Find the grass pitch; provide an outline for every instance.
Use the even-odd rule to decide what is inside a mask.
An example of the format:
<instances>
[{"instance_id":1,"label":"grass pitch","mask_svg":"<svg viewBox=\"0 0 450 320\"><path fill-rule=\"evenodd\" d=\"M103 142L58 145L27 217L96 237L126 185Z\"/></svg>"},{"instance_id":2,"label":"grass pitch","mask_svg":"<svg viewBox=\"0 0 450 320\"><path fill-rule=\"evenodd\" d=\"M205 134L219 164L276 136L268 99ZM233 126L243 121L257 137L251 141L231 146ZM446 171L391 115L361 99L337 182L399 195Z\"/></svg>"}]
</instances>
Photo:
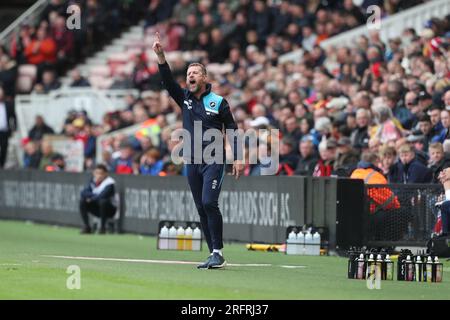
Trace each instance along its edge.
<instances>
[{"instance_id":1,"label":"grass pitch","mask_svg":"<svg viewBox=\"0 0 450 320\"><path fill-rule=\"evenodd\" d=\"M195 264L181 264L173 261L202 262L208 255L205 244L202 252L156 251L156 238L136 235L80 235L78 229L58 227L11 221L0 221L0 299L213 299L404 299L450 299L450 263L444 260L443 283L417 283L393 281L383 281L381 290L369 290L364 281L346 279L347 259L339 257L288 256L281 253L247 251L244 244L225 244L224 254L230 266L222 270L197 270ZM70 274L65 272L70 265L78 265L81 271L81 290L68 290L65 284ZM107 258L122 260L89 260L56 258L51 256ZM156 263L161 260L173 262L167 263ZM158 260L150 264L148 260Z\"/></svg>"}]
</instances>

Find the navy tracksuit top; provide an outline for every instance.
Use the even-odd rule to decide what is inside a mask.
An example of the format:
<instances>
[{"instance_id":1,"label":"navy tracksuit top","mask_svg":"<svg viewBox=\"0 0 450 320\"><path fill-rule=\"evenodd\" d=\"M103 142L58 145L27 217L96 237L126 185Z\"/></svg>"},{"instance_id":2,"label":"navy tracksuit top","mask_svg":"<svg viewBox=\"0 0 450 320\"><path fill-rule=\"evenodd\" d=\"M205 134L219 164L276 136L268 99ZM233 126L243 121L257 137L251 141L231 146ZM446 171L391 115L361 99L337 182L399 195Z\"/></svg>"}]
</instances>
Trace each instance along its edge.
<instances>
[{"instance_id":1,"label":"navy tracksuit top","mask_svg":"<svg viewBox=\"0 0 450 320\"><path fill-rule=\"evenodd\" d=\"M183 122L183 128L190 132L191 138L191 154L190 159L191 163L202 161L202 159L194 158L194 126L194 121L201 121L202 137L195 137L202 140L202 155L205 148L215 141L203 141L202 138L205 131L213 128L221 131L224 129L238 129L227 101L222 97L211 91L211 84L207 84L206 90L198 100L192 92L187 89L183 89L174 79L169 66L167 62L163 64L158 64L164 87L167 89L170 95L182 110ZM234 139L233 144L234 159L237 159L237 139ZM225 161L225 143L224 138L222 135L223 155Z\"/></svg>"}]
</instances>

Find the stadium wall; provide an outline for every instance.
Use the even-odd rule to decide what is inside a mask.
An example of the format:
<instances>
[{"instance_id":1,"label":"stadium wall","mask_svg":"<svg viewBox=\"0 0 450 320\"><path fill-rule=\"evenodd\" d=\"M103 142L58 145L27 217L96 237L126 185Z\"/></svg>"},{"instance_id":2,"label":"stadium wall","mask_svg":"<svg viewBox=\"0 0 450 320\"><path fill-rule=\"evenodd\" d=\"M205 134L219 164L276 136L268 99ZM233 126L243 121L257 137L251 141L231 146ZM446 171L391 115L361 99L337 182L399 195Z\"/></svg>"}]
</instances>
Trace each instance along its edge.
<instances>
[{"instance_id":1,"label":"stadium wall","mask_svg":"<svg viewBox=\"0 0 450 320\"><path fill-rule=\"evenodd\" d=\"M364 211L363 203L364 187L362 181L349 179L290 177L262 177L242 177L237 184L232 177L225 177L219 202L224 222L224 239L249 242L282 243L286 238L286 227L293 225L300 226L306 223L319 227L326 227L329 233L329 249L341 246L360 244L361 238L361 222ZM2 170L0 174L0 218L6 219L29 220L46 223L76 226L82 226L78 210L79 194L89 177L89 173L61 173L27 170ZM198 215L185 177L160 177L113 175L117 183L120 200L120 218L121 230L126 232L157 235L157 228L159 220L198 221Z\"/></svg>"}]
</instances>

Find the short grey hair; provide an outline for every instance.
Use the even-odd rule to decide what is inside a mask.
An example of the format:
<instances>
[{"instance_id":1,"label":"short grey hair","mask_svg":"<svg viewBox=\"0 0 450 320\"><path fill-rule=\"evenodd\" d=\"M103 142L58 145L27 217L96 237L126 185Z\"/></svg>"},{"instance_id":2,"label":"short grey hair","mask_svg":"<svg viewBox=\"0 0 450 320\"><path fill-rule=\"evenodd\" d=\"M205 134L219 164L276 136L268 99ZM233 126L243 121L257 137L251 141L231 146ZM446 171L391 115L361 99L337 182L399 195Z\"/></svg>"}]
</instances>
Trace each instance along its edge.
<instances>
[{"instance_id":1,"label":"short grey hair","mask_svg":"<svg viewBox=\"0 0 450 320\"><path fill-rule=\"evenodd\" d=\"M315 126L315 130L320 131L325 131L323 130L331 131L332 127L332 125L331 120L327 117L319 117L316 121Z\"/></svg>"}]
</instances>

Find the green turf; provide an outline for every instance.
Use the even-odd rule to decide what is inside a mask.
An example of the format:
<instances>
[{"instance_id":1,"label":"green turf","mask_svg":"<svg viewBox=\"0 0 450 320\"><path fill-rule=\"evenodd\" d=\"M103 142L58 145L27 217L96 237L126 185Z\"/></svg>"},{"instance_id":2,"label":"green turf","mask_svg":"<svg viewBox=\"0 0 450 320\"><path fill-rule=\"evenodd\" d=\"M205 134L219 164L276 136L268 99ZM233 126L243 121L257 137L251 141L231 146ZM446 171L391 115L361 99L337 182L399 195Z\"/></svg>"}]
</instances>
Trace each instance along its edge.
<instances>
[{"instance_id":1,"label":"green turf","mask_svg":"<svg viewBox=\"0 0 450 320\"><path fill-rule=\"evenodd\" d=\"M197 270L194 265L170 264L166 265L130 262L67 260L47 257L43 255L81 256L113 258L203 261L207 255L206 248L201 252L156 251L156 239L152 237L133 235L80 235L78 229L57 227L10 221L0 221L0 299L450 299L450 263L445 261L443 283L414 283L393 281L389 282L383 281L381 290L368 290L365 281L351 280L346 279L347 262L345 258L331 257L287 256L281 253L247 251L244 244L225 244L225 257L229 263L243 264L250 263L273 264L269 267L228 267L222 270ZM69 290L66 286L67 275L66 270L69 265L78 265L81 269L81 290ZM287 269L280 265L302 265L306 268Z\"/></svg>"}]
</instances>

